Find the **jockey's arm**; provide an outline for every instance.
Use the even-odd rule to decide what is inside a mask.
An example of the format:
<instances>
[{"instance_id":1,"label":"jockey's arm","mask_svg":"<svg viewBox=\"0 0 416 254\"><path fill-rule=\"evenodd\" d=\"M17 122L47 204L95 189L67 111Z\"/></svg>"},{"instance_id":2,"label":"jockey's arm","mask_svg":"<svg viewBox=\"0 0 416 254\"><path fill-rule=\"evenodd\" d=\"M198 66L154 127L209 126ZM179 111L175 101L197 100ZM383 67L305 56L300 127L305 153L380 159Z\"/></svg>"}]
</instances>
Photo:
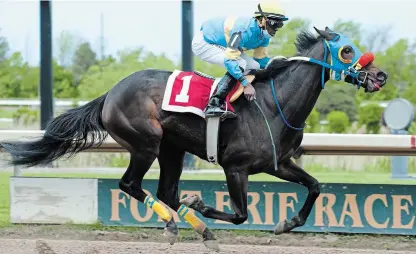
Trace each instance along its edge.
<instances>
[{"instance_id":1,"label":"jockey's arm","mask_svg":"<svg viewBox=\"0 0 416 254\"><path fill-rule=\"evenodd\" d=\"M244 77L243 72L239 65L238 61L237 61L241 54L240 47L244 38L244 34L240 32L236 32L231 35L226 49L224 53L225 53L224 63L227 70L235 79L239 80L242 86L245 87L249 84L248 80Z\"/></svg>"},{"instance_id":2,"label":"jockey's arm","mask_svg":"<svg viewBox=\"0 0 416 254\"><path fill-rule=\"evenodd\" d=\"M264 40L264 41L258 48L254 49L253 54L253 59L257 61L260 65L260 69L264 69L270 59L270 57L268 57L268 53L267 48L269 44L270 40L268 39L266 40Z\"/></svg>"}]
</instances>

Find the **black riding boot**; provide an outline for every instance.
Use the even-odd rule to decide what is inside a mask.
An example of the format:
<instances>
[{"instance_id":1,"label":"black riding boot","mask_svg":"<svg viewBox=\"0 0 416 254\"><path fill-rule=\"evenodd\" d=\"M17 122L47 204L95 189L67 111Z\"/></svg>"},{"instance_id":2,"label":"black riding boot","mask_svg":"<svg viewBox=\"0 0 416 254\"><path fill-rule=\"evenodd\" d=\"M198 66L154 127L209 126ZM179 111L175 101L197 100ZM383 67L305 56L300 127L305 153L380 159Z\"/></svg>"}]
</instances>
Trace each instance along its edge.
<instances>
[{"instance_id":1,"label":"black riding boot","mask_svg":"<svg viewBox=\"0 0 416 254\"><path fill-rule=\"evenodd\" d=\"M216 94L213 95L210 100L205 110L206 117L210 117L221 116L223 115L223 118L233 118L237 116L236 114L228 110L226 112L225 107L225 99L227 95L233 88L236 83L236 79L232 77L229 73L226 73L223 78L219 81L217 88Z\"/></svg>"}]
</instances>

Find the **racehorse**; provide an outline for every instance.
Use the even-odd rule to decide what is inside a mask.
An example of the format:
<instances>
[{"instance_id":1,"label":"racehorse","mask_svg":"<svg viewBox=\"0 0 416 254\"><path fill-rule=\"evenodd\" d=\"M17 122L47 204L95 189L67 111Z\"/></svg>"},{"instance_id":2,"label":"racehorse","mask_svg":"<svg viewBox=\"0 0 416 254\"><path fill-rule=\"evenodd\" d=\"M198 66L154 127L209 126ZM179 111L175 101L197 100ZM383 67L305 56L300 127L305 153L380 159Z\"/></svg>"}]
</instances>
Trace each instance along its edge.
<instances>
[{"instance_id":1,"label":"racehorse","mask_svg":"<svg viewBox=\"0 0 416 254\"><path fill-rule=\"evenodd\" d=\"M245 222L248 217L247 200L248 176L263 172L281 179L303 185L308 189L308 195L300 211L290 220L279 221L274 230L276 235L304 225L320 192L319 182L290 159L302 141L304 123L312 110L326 82L331 78L361 87L368 93L379 91L386 83L388 75L375 65L373 56L368 53L362 54L348 38L327 28L320 30L314 27L319 37L307 31L298 33L295 44L298 53L290 58L281 57L272 60L266 68L255 72L253 84L256 89L256 100L250 102L243 96L228 104L238 117L222 121L219 128L218 163L223 168L234 214L222 212L205 204L200 196L195 195L179 199L178 184L182 171L183 159L186 151L207 161L206 134L206 119L199 114L208 101L214 80L194 72L177 72L175 77L172 71L152 69L138 71L122 79L108 92L84 105L67 111L51 120L48 124L41 138L31 141L3 141L1 146L12 155L12 164L24 166L47 164L65 155L73 155L94 146L99 146L109 135L130 153L130 163L119 183L119 188L155 211L166 224L164 234L172 245L175 241L178 229L169 207L186 221L201 235L207 247L218 248L214 235L192 210L197 211L205 217L237 224ZM157 157L160 167L159 183L155 199L143 191L141 185L144 176ZM178 111L163 109L163 104L168 105L174 96L184 103L191 98L201 104L198 112L191 110L185 111L177 104ZM270 138L277 151L270 148ZM171 94L179 89L176 97Z\"/></svg>"}]
</instances>

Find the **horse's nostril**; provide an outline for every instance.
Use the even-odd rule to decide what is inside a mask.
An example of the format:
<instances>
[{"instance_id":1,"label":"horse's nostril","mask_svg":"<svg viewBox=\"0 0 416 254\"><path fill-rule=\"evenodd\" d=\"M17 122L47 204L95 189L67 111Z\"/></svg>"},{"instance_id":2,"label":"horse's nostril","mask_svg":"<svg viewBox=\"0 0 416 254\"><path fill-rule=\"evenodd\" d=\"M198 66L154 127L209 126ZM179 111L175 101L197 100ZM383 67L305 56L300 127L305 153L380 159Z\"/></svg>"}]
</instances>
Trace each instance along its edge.
<instances>
[{"instance_id":1,"label":"horse's nostril","mask_svg":"<svg viewBox=\"0 0 416 254\"><path fill-rule=\"evenodd\" d=\"M377 75L377 79L381 80L379 81L383 81L387 80L388 76L388 75L387 73L380 71L382 72L378 72Z\"/></svg>"},{"instance_id":2,"label":"horse's nostril","mask_svg":"<svg viewBox=\"0 0 416 254\"><path fill-rule=\"evenodd\" d=\"M380 81L383 86L385 84L388 77L388 74L384 72L380 71L381 72L378 72L376 76L378 81Z\"/></svg>"}]
</instances>

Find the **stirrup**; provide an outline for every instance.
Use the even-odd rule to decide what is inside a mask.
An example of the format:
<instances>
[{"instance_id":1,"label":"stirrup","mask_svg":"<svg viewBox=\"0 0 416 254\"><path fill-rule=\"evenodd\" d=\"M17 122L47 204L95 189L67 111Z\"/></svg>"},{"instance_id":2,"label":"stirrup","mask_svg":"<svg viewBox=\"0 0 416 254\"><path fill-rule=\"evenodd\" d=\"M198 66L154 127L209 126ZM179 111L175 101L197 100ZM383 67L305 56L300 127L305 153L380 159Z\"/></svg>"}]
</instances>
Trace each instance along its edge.
<instances>
[{"instance_id":1,"label":"stirrup","mask_svg":"<svg viewBox=\"0 0 416 254\"><path fill-rule=\"evenodd\" d=\"M205 110L205 114L206 118L215 117L220 117L221 119L234 118L238 116L233 112L228 110L226 102L225 104L225 109L224 109L220 106L216 105L212 105L208 104Z\"/></svg>"},{"instance_id":2,"label":"stirrup","mask_svg":"<svg viewBox=\"0 0 416 254\"><path fill-rule=\"evenodd\" d=\"M222 119L225 119L234 118L238 116L234 113L230 111L218 111L216 112L205 114L206 118L219 117Z\"/></svg>"}]
</instances>

